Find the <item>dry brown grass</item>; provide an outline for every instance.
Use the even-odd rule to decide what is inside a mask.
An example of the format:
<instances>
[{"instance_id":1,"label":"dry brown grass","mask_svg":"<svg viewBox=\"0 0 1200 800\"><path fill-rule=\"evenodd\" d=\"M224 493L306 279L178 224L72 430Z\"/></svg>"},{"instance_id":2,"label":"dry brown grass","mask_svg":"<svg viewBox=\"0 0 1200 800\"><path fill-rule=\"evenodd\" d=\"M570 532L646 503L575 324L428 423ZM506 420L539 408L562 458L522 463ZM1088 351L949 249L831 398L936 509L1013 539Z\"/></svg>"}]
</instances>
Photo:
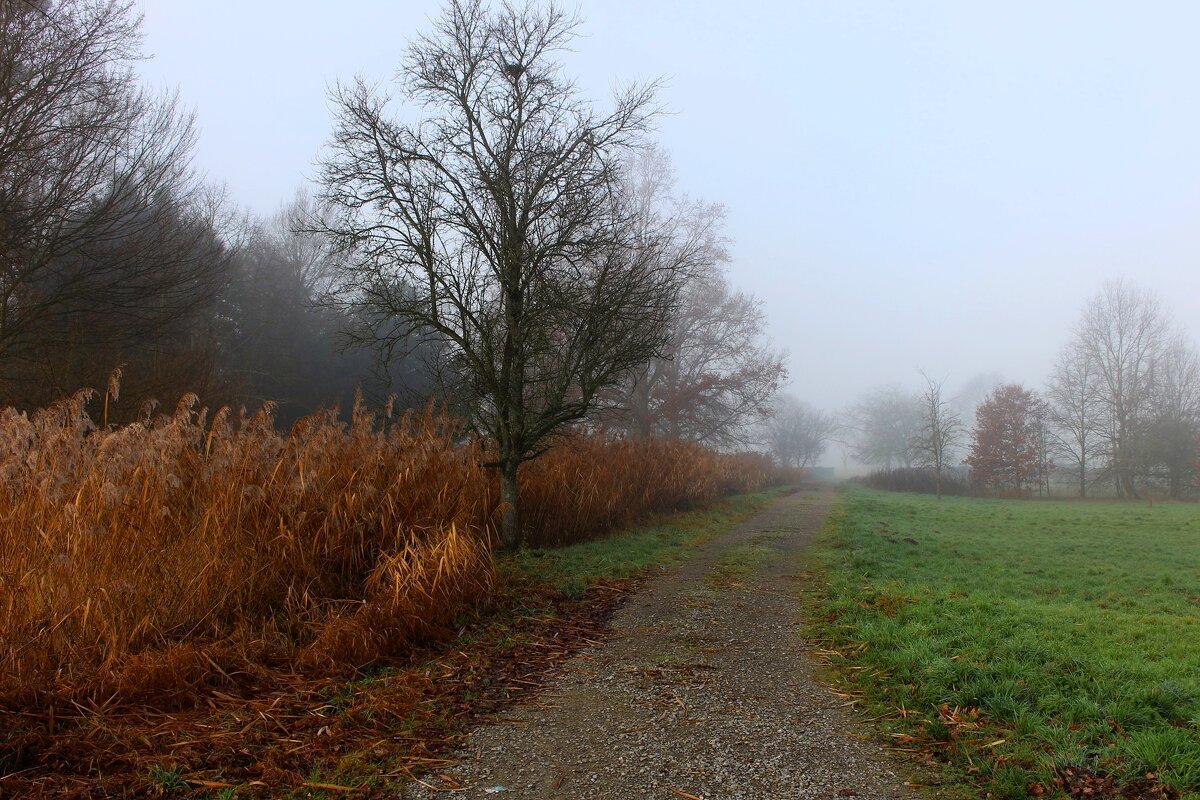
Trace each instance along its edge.
<instances>
[{"instance_id":1,"label":"dry brown grass","mask_svg":"<svg viewBox=\"0 0 1200 800\"><path fill-rule=\"evenodd\" d=\"M694 443L665 439L609 439L598 436L568 438L544 457L526 465L522 474L522 518L527 542L537 546L555 546L580 541L632 523L650 513L676 511L701 505L730 494L763 489L773 477L773 466L768 458L753 454L719 454Z\"/></svg>"},{"instance_id":2,"label":"dry brown grass","mask_svg":"<svg viewBox=\"0 0 1200 800\"><path fill-rule=\"evenodd\" d=\"M0 409L0 705L51 709L56 702L124 698L164 704L193 702L198 689L235 671L297 670L315 674L364 665L445 630L463 610L487 595L494 575L489 546L498 495L478 444L465 440L454 421L432 411L385 421L356 406L347 424L328 411L302 419L285 435L274 430L269 410L250 416L220 411L210 417L190 394L170 413L111 430L98 429L85 409L98 393L88 390L31 416ZM661 441L614 441L574 436L525 469L523 496L525 529L532 544L560 544L599 534L649 513L692 506L734 491L758 489L769 479L769 464L755 457L718 455L692 444ZM106 411L118 388L112 384L99 405Z\"/></svg>"}]
</instances>

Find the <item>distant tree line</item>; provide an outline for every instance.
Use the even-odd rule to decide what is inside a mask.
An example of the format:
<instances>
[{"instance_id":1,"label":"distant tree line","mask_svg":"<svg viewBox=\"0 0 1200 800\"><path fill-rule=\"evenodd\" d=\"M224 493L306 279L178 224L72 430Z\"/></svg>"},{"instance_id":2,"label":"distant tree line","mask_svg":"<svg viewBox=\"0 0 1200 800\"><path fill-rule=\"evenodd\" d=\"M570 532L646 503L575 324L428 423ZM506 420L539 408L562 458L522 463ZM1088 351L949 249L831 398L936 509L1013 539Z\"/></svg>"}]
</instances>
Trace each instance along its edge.
<instances>
[{"instance_id":1,"label":"distant tree line","mask_svg":"<svg viewBox=\"0 0 1200 800\"><path fill-rule=\"evenodd\" d=\"M1100 493L1135 499L1149 493L1184 499L1200 492L1200 359L1196 348L1153 294L1122 280L1109 282L1086 304L1069 340L1060 351L1046 388L1040 393L1016 384L1000 384L973 410L974 424L969 437L956 415L967 410L947 408L952 456L942 466L964 459L976 488L1005 494L1049 493L1054 485L1072 488L1079 497ZM884 468L937 467L932 451L935 423L930 391L941 388L930 381L925 395L911 395L894 388L872 391L848 415L849 444L858 460Z\"/></svg>"},{"instance_id":2,"label":"distant tree line","mask_svg":"<svg viewBox=\"0 0 1200 800\"><path fill-rule=\"evenodd\" d=\"M1147 490L1178 498L1196 491L1197 444L1200 439L1200 358L1195 347L1152 293L1123 281L1109 282L1086 306L1070 341L1062 348L1046 393L1048 426L1054 454L1083 497L1094 487L1107 487L1121 497L1138 498Z\"/></svg>"},{"instance_id":3,"label":"distant tree line","mask_svg":"<svg viewBox=\"0 0 1200 800\"><path fill-rule=\"evenodd\" d=\"M893 491L956 496L968 496L974 493L966 467L945 469L939 477L932 467L910 467L878 468L866 474L853 477L850 482L878 489Z\"/></svg>"},{"instance_id":4,"label":"distant tree line","mask_svg":"<svg viewBox=\"0 0 1200 800\"><path fill-rule=\"evenodd\" d=\"M369 388L396 380L419 387L415 363L377 365L372 353L341 353L340 336L355 321L322 303L332 286L327 247L292 227L292 219L310 212L305 198L269 222L235 213L220 192L204 185L190 165L196 132L192 115L181 110L177 97L142 89L134 68L140 56L140 20L132 3L77 0L52 3L0 2L0 323L0 402L23 408L39 407L85 385L102 385L113 368L122 366L125 401L112 410L112 421L134 418L152 398L170 401L191 390L210 404L277 404L283 424L322 405L348 402L357 386Z\"/></svg>"}]
</instances>

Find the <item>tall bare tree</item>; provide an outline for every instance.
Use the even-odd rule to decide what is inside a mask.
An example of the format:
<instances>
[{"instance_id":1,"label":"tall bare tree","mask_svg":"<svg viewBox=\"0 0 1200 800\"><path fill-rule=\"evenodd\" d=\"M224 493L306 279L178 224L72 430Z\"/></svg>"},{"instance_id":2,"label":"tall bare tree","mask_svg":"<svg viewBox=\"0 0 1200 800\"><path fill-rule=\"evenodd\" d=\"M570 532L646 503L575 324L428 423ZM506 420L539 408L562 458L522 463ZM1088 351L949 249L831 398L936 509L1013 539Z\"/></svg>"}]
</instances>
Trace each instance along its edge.
<instances>
[{"instance_id":1,"label":"tall bare tree","mask_svg":"<svg viewBox=\"0 0 1200 800\"><path fill-rule=\"evenodd\" d=\"M922 429L923 407L919 396L906 392L895 386L886 386L866 393L846 416L848 420L846 428L850 438L849 448L859 463L881 466L889 470L894 466L911 467L915 459L914 443Z\"/></svg>"},{"instance_id":2,"label":"tall bare tree","mask_svg":"<svg viewBox=\"0 0 1200 800\"><path fill-rule=\"evenodd\" d=\"M275 423L286 426L321 407L337 404L348 411L358 390L380 405L393 393L402 406L423 405L429 398L429 381L422 368L420 347L402 357L381 362L379 354L366 349L344 347L346 331L360 326L358 321L328 299L337 270L326 240L299 228L324 214L306 193L300 192L273 217L265 220L245 215L226 236L235 244L231 265L231 282L222 296L221 318L217 333L221 364L236 399L253 407L267 400L276 404Z\"/></svg>"},{"instance_id":3,"label":"tall bare tree","mask_svg":"<svg viewBox=\"0 0 1200 800\"><path fill-rule=\"evenodd\" d=\"M140 57L140 20L132 2L89 0L40 3L0 2L0 368L11 383L30 365L38 368L70 351L88 360L93 347L108 353L159 335L179 337L181 322L212 301L223 281L220 249L193 195L197 186L189 165L194 135L190 116L179 112L174 98L157 96L140 87L133 67Z\"/></svg>"},{"instance_id":4,"label":"tall bare tree","mask_svg":"<svg viewBox=\"0 0 1200 800\"><path fill-rule=\"evenodd\" d=\"M440 340L444 373L466 402L472 424L494 447L504 506L501 537L509 548L521 545L517 482L521 464L548 448L554 435L592 410L599 393L664 350L679 289L675 272L658 257L660 232L643 226L620 192L621 159L643 139L655 115L655 85L634 85L618 93L611 111L603 113L581 98L554 58L574 40L579 20L556 5L490 7L477 0L452 0L431 33L412 43L400 71L401 92L426 115L413 123L396 120L388 113L388 99L360 80L335 92L336 128L321 169L322 199L340 213L325 228L342 251L341 296L376 322L368 338L384 346L419 332Z\"/></svg>"},{"instance_id":5,"label":"tall bare tree","mask_svg":"<svg viewBox=\"0 0 1200 800\"><path fill-rule=\"evenodd\" d=\"M1165 489L1172 498L1180 498L1192 486L1197 455L1197 440L1200 435L1200 357L1194 345L1178 333L1168 339L1152 367L1148 420L1142 425L1139 455L1147 479Z\"/></svg>"},{"instance_id":6,"label":"tall bare tree","mask_svg":"<svg viewBox=\"0 0 1200 800\"><path fill-rule=\"evenodd\" d=\"M1075 345L1095 376L1103 415L1102 438L1105 444L1108 469L1119 497L1139 497L1136 478L1138 464L1137 441L1140 431L1148 420L1153 388L1153 368L1164 351L1170 332L1169 320L1157 298L1147 291L1119 280L1107 283L1085 308L1075 335Z\"/></svg>"},{"instance_id":7,"label":"tall bare tree","mask_svg":"<svg viewBox=\"0 0 1200 800\"><path fill-rule=\"evenodd\" d=\"M764 432L767 446L774 457L782 466L802 468L814 465L828 447L839 427L837 420L831 415L788 395L782 395L776 399L772 415L764 422Z\"/></svg>"},{"instance_id":8,"label":"tall bare tree","mask_svg":"<svg viewBox=\"0 0 1200 800\"><path fill-rule=\"evenodd\" d=\"M973 419L978 408L997 387L1007 383L1002 374L993 371L977 373L962 384L958 390L950 399L953 408L961 417L967 420Z\"/></svg>"},{"instance_id":9,"label":"tall bare tree","mask_svg":"<svg viewBox=\"0 0 1200 800\"><path fill-rule=\"evenodd\" d=\"M1095 467L1095 460L1099 458L1100 439L1103 433L1100 387L1093 362L1077 341L1073 341L1062 350L1056 363L1046 391L1047 415L1050 431L1050 448L1057 461L1070 471L1077 483L1080 498L1088 496L1089 470Z\"/></svg>"},{"instance_id":10,"label":"tall bare tree","mask_svg":"<svg viewBox=\"0 0 1200 800\"><path fill-rule=\"evenodd\" d=\"M963 437L964 427L960 417L945 398L943 390L944 380L937 380L922 372L925 387L921 395L922 417L922 428L912 444L919 464L934 470L936 491L939 500L942 495L942 478L946 467L950 465Z\"/></svg>"},{"instance_id":11,"label":"tall bare tree","mask_svg":"<svg viewBox=\"0 0 1200 800\"><path fill-rule=\"evenodd\" d=\"M787 375L785 354L772 348L765 339L766 319L761 303L752 295L732 289L722 267L729 261L723 230L724 211L721 206L674 195L674 176L667 153L657 146L643 151L626 172L626 193L646 225L667 235L659 257L687 277L679 307L671 319L669 342L663 354L632 373L613 393L617 413L605 413L606 425L614 421L634 436L661 435L699 441L715 447L732 447L745 444L755 426L771 412L772 399Z\"/></svg>"}]
</instances>

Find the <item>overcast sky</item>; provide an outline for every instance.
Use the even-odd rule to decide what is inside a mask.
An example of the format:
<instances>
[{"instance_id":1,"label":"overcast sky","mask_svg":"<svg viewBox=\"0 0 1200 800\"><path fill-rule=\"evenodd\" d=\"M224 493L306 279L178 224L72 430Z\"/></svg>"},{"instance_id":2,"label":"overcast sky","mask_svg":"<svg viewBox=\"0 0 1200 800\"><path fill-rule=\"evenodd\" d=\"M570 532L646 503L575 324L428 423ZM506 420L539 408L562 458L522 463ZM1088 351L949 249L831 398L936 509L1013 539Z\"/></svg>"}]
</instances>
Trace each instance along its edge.
<instances>
[{"instance_id":1,"label":"overcast sky","mask_svg":"<svg viewBox=\"0 0 1200 800\"><path fill-rule=\"evenodd\" d=\"M1056 2L852 2L683 2L582 0L583 36L565 62L590 97L603 102L620 82L666 76L662 99L673 113L662 121L659 139L673 155L682 190L726 205L733 244L732 281L765 301L774 343L791 351L792 391L818 405L835 410L878 383L918 384L917 366L959 385L978 373L994 373L1038 387L1084 304L1105 279L1123 275L1159 293L1194 337L1200 332L1200 52L1200 3ZM140 0L151 59L142 69L150 82L178 89L199 120L198 166L243 205L270 214L314 173L313 163L332 127L326 88L357 73L382 82L393 77L407 39L441 8L434 0L315 2Z\"/></svg>"}]
</instances>

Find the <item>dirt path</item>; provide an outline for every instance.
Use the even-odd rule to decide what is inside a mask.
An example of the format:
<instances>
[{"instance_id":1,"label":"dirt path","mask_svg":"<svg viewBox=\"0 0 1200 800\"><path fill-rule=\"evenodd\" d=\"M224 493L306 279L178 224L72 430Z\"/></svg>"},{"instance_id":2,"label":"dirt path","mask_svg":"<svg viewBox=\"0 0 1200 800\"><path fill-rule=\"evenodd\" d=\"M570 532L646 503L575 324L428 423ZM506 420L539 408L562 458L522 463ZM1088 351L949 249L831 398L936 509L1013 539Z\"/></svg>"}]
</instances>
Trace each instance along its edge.
<instances>
[{"instance_id":1,"label":"dirt path","mask_svg":"<svg viewBox=\"0 0 1200 800\"><path fill-rule=\"evenodd\" d=\"M409 799L440 797L642 799L763 800L802 798L912 798L896 768L863 725L848 714L841 699L817 681L795 601L799 555L823 521L834 499L830 491L789 495L699 551L681 567L650 582L616 614L613 638L571 660L551 690L472 733L460 764L448 772L463 788L450 794L413 786Z\"/></svg>"}]
</instances>

